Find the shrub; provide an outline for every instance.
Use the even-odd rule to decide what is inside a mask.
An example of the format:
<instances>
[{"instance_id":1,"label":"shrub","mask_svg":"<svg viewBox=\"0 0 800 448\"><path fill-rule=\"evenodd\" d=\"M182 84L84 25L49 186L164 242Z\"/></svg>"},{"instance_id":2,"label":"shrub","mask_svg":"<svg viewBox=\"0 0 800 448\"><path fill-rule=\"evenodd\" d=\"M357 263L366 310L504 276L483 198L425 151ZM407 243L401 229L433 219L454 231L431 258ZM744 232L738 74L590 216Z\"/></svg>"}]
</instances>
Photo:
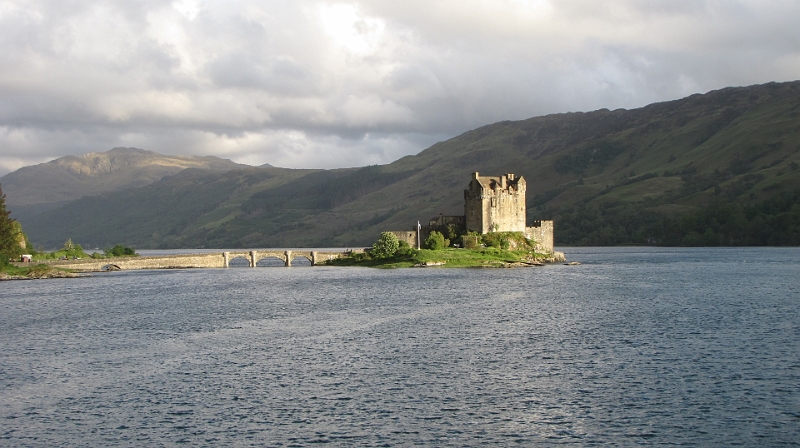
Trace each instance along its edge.
<instances>
[{"instance_id":1,"label":"shrub","mask_svg":"<svg viewBox=\"0 0 800 448\"><path fill-rule=\"evenodd\" d=\"M73 243L71 239L68 239L64 244L62 248L54 252L48 253L36 253L36 259L48 259L71 258L88 258L89 256L80 245Z\"/></svg>"},{"instance_id":2,"label":"shrub","mask_svg":"<svg viewBox=\"0 0 800 448\"><path fill-rule=\"evenodd\" d=\"M425 241L424 244L427 249L436 250L440 250L445 248L449 246L450 240L445 238L441 232L436 231L432 231Z\"/></svg>"},{"instance_id":3,"label":"shrub","mask_svg":"<svg viewBox=\"0 0 800 448\"><path fill-rule=\"evenodd\" d=\"M522 232L495 232L482 235L482 239L484 244L489 247L495 247L507 250L528 250L533 248L533 244L528 240L527 240Z\"/></svg>"},{"instance_id":4,"label":"shrub","mask_svg":"<svg viewBox=\"0 0 800 448\"><path fill-rule=\"evenodd\" d=\"M351 253L350 258L351 258L356 261L364 261L371 260L371 258L369 252L361 252L359 253Z\"/></svg>"},{"instance_id":5,"label":"shrub","mask_svg":"<svg viewBox=\"0 0 800 448\"><path fill-rule=\"evenodd\" d=\"M469 232L462 236L462 244L465 249L477 249L481 247L481 241L482 243L481 235L476 232Z\"/></svg>"},{"instance_id":6,"label":"shrub","mask_svg":"<svg viewBox=\"0 0 800 448\"><path fill-rule=\"evenodd\" d=\"M410 256L414 254L414 249L405 241L399 241L399 246L395 254L395 256Z\"/></svg>"},{"instance_id":7,"label":"shrub","mask_svg":"<svg viewBox=\"0 0 800 448\"><path fill-rule=\"evenodd\" d=\"M104 249L105 254L108 256L115 257L128 256L132 256L136 255L135 250L129 247L124 246L119 244L109 249Z\"/></svg>"},{"instance_id":8,"label":"shrub","mask_svg":"<svg viewBox=\"0 0 800 448\"><path fill-rule=\"evenodd\" d=\"M482 239L483 243L488 247L494 247L504 249L508 249L510 244L508 238L502 233L497 233L493 232L482 235Z\"/></svg>"},{"instance_id":9,"label":"shrub","mask_svg":"<svg viewBox=\"0 0 800 448\"><path fill-rule=\"evenodd\" d=\"M373 245L370 255L375 258L387 258L393 256L399 248L399 241L396 235L390 232L382 232L378 240Z\"/></svg>"}]
</instances>

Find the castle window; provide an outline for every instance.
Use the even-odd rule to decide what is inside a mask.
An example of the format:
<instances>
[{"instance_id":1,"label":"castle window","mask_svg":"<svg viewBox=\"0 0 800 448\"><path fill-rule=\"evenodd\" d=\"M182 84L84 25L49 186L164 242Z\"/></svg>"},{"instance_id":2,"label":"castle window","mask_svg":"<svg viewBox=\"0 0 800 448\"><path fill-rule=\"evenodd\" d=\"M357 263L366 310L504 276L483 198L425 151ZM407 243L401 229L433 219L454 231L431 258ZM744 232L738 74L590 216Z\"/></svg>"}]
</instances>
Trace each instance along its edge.
<instances>
[{"instance_id":1,"label":"castle window","mask_svg":"<svg viewBox=\"0 0 800 448\"><path fill-rule=\"evenodd\" d=\"M497 199L496 197L492 197L491 200L491 207L495 207L497 206L496 199Z\"/></svg>"}]
</instances>

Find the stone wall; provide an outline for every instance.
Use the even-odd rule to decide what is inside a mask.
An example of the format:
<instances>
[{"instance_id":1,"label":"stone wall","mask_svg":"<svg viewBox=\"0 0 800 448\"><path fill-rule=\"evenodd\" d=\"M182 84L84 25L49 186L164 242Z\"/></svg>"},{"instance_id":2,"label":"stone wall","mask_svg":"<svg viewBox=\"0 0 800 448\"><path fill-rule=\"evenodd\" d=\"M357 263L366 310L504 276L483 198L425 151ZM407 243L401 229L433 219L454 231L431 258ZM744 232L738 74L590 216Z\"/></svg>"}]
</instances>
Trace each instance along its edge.
<instances>
[{"instance_id":1,"label":"stone wall","mask_svg":"<svg viewBox=\"0 0 800 448\"><path fill-rule=\"evenodd\" d=\"M465 217L460 215L456 216L450 216L441 214L437 216L430 219L428 225L432 227L439 228L445 228L449 226L453 226L459 229L465 227Z\"/></svg>"},{"instance_id":2,"label":"stone wall","mask_svg":"<svg viewBox=\"0 0 800 448\"><path fill-rule=\"evenodd\" d=\"M81 271L103 271L108 265L113 265L123 270L152 269L202 268L220 268L225 267L225 260L222 253L211 253L207 254L178 255L158 257L120 257L109 259L60 260L50 261L46 263L61 268Z\"/></svg>"},{"instance_id":3,"label":"stone wall","mask_svg":"<svg viewBox=\"0 0 800 448\"><path fill-rule=\"evenodd\" d=\"M534 221L530 227L526 227L525 234L526 238L531 239L535 241L535 251L539 253L545 253L550 254L554 252L554 222L551 220L543 220L541 221Z\"/></svg>"},{"instance_id":4,"label":"stone wall","mask_svg":"<svg viewBox=\"0 0 800 448\"><path fill-rule=\"evenodd\" d=\"M418 243L417 236L417 231L413 230L409 231L388 231L398 237L398 241L405 241L411 248L416 248Z\"/></svg>"}]
</instances>

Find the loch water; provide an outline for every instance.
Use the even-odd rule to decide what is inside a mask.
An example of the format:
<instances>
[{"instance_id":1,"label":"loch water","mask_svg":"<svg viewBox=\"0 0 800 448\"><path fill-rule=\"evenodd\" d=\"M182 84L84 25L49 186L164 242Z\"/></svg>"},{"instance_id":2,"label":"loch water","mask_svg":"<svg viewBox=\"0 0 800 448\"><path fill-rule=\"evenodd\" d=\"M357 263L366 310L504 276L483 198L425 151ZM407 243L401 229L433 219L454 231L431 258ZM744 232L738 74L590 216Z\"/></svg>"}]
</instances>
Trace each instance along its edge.
<instances>
[{"instance_id":1,"label":"loch water","mask_svg":"<svg viewBox=\"0 0 800 448\"><path fill-rule=\"evenodd\" d=\"M580 266L551 265L538 268L486 269L375 269L315 267L283 267L111 272L85 278L0 282L0 446L308 446L323 442L333 446L495 446L570 445L790 446L800 444L800 248L563 248L569 259L582 262Z\"/></svg>"}]
</instances>

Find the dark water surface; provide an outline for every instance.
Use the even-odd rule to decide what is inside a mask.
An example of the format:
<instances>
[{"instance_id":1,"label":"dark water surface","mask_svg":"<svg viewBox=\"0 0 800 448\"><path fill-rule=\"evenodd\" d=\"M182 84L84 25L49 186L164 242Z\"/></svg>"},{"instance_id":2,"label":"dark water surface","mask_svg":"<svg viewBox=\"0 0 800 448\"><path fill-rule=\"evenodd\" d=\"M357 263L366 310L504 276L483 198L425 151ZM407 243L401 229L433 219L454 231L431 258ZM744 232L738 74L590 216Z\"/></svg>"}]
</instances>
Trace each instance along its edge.
<instances>
[{"instance_id":1,"label":"dark water surface","mask_svg":"<svg viewBox=\"0 0 800 448\"><path fill-rule=\"evenodd\" d=\"M513 269L421 269L387 270L313 267L124 272L98 274L92 278L0 283L0 446L143 446L188 444L194 446L305 446L322 442L346 446L450 446L566 444L765 446L797 445L800 440L800 249L707 249L567 248L568 257L584 265Z\"/></svg>"}]
</instances>

